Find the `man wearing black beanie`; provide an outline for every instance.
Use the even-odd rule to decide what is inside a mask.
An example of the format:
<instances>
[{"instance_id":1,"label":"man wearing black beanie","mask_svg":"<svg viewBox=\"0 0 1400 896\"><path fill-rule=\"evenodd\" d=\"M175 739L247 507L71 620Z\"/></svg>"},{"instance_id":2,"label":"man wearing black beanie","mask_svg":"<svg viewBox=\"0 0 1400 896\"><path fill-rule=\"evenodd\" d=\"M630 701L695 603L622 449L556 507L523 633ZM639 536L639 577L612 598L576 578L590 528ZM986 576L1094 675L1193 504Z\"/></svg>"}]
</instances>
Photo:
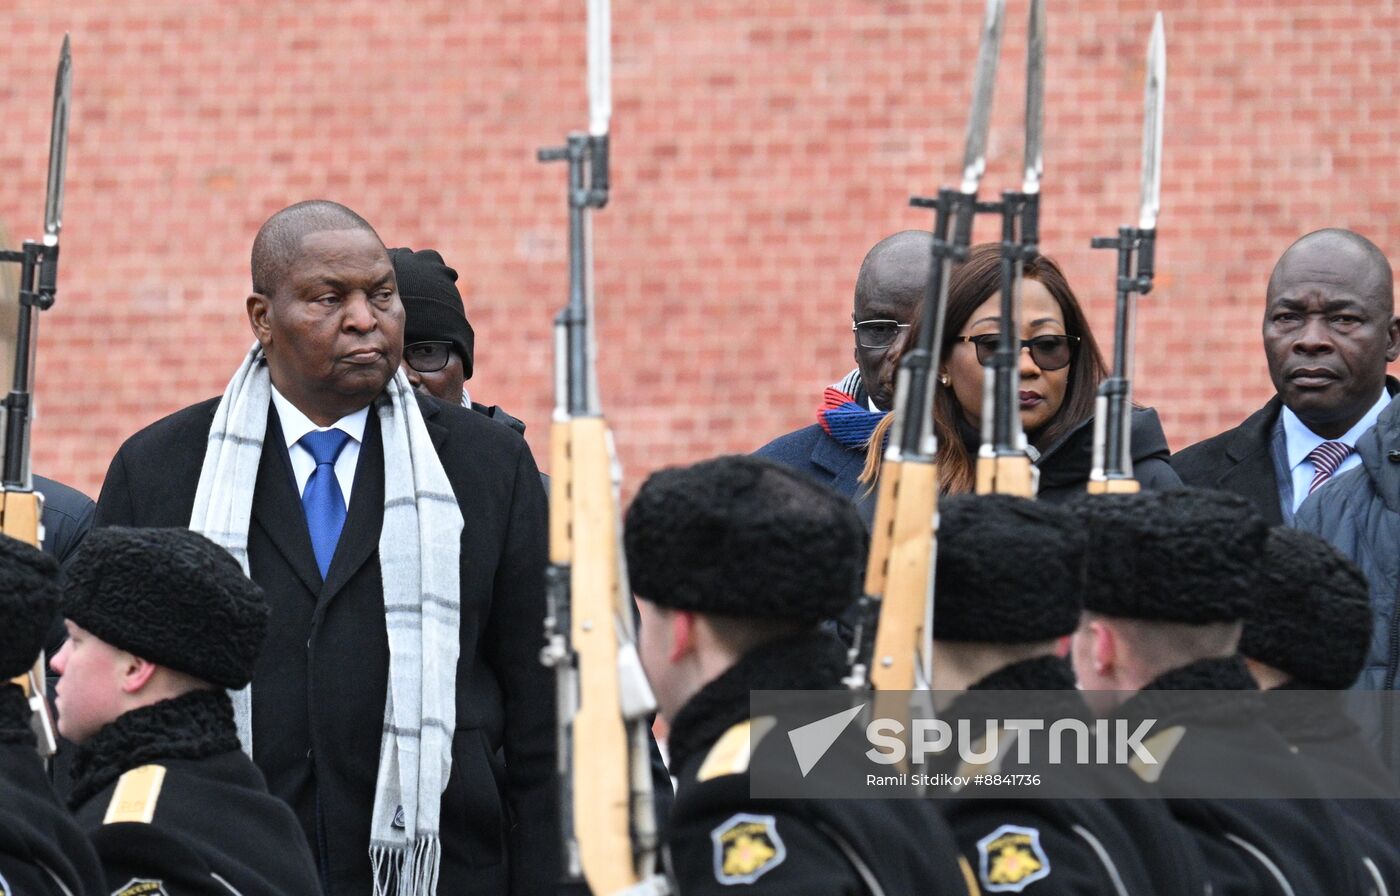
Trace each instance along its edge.
<instances>
[{"instance_id":1,"label":"man wearing black beanie","mask_svg":"<svg viewBox=\"0 0 1400 896\"><path fill-rule=\"evenodd\" d=\"M1092 726L1092 715L1077 690L1069 663L1057 655L1058 641L1075 630L1081 611L1078 574L1084 546L1069 514L1057 507L1009 495L957 495L941 501L936 579L933 684L940 700L958 694L939 716L947 722L970 720L972 731L983 731L987 719L1033 719L1043 724L1041 731L999 729L996 753L978 767L958 768L957 773L1038 774L1043 784L1004 799L939 796L936 801L986 892L1023 891L1034 896L1122 891L1163 896L1200 896L1206 876L1199 851L1163 805L1122 769L1081 767L1069 762L1048 764L1048 730L1058 721L1071 718ZM998 861L1015 842L1033 861ZM1026 763L1016 756L1023 738L1031 741ZM1012 828L1015 838L998 836Z\"/></svg>"},{"instance_id":2,"label":"man wearing black beanie","mask_svg":"<svg viewBox=\"0 0 1400 896\"><path fill-rule=\"evenodd\" d=\"M871 877L885 893L965 893L964 876L950 832L925 802L916 800L763 800L750 798L749 755L770 732L762 719L749 719L749 692L762 689L827 690L840 688L846 666L844 647L817 627L857 599L864 569L866 531L852 505L833 491L775 463L751 457L727 457L653 474L639 491L626 516L625 543L629 575L641 609L640 653L663 715L670 724L670 764L679 784L666 838L667 864L682 895L733 893L738 886L751 893L868 893Z\"/></svg>"},{"instance_id":3,"label":"man wearing black beanie","mask_svg":"<svg viewBox=\"0 0 1400 896\"><path fill-rule=\"evenodd\" d=\"M98 860L84 834L58 800L46 776L31 725L32 710L23 689L11 680L24 675L37 659L58 604L59 570L57 561L33 547L0 534L0 788L0 894L18 896L108 893Z\"/></svg>"},{"instance_id":4,"label":"man wearing black beanie","mask_svg":"<svg viewBox=\"0 0 1400 896\"><path fill-rule=\"evenodd\" d=\"M1393 835L1400 829L1400 789L1359 726L1344 710L1342 693L1355 682L1364 665L1371 640L1372 618L1367 579L1340 551L1314 534L1284 527L1271 528L1258 581L1259 594L1244 625L1239 651L1260 686L1273 691L1266 698L1266 717L1323 786L1371 798L1337 800L1338 806L1374 867L1370 868L1382 881L1380 892L1400 893L1400 850ZM1363 692L1360 699L1367 700L1375 692Z\"/></svg>"},{"instance_id":5,"label":"man wearing black beanie","mask_svg":"<svg viewBox=\"0 0 1400 896\"><path fill-rule=\"evenodd\" d=\"M262 593L225 550L190 530L104 528L91 533L67 571L62 604L69 638L51 663L58 674L57 699L60 732L79 746L73 760L70 803L101 857L109 891L114 894L279 894L313 896L320 891L309 847L290 808L269 794L262 775L241 749L228 692L248 685L267 628L268 608Z\"/></svg>"},{"instance_id":6,"label":"man wearing black beanie","mask_svg":"<svg viewBox=\"0 0 1400 896\"><path fill-rule=\"evenodd\" d=\"M414 388L445 402L471 408L524 434L525 424L499 407L472 401L465 384L474 374L474 331L465 314L464 305L457 286L458 272L446 264L439 252L429 249L394 248L389 251L405 313L403 368Z\"/></svg>"},{"instance_id":7,"label":"man wearing black beanie","mask_svg":"<svg viewBox=\"0 0 1400 896\"><path fill-rule=\"evenodd\" d=\"M1229 493L1186 489L1088 497L1071 506L1089 539L1081 576L1085 611L1071 648L1077 679L1099 713L1133 726L1149 720L1154 727L1144 743L1153 763L1135 761L1129 765L1164 798L1175 817L1192 834L1203 854L1215 893L1353 894L1371 892L1364 859L1334 803L1320 798L1303 765L1267 723L1255 683L1236 652L1242 623L1256 598L1256 575L1263 562L1268 527L1245 499Z\"/></svg>"}]
</instances>

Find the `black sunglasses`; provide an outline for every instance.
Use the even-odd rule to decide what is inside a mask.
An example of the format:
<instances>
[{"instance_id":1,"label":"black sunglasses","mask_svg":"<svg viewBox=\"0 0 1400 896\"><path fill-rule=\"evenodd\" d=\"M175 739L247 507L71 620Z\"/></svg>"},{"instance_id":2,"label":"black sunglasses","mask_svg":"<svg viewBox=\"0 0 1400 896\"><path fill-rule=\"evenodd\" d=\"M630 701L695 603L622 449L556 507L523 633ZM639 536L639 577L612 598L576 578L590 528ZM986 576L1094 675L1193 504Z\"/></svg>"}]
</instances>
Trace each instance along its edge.
<instances>
[{"instance_id":1,"label":"black sunglasses","mask_svg":"<svg viewBox=\"0 0 1400 896\"><path fill-rule=\"evenodd\" d=\"M1018 341L1021 349L1029 348L1032 360L1042 371L1054 371L1068 366L1077 354L1081 337L1066 335L1044 335ZM990 363L996 352L1001 336L997 334L979 334L981 335L955 337L954 342L969 342L974 345L979 363L985 366Z\"/></svg>"},{"instance_id":2,"label":"black sunglasses","mask_svg":"<svg viewBox=\"0 0 1400 896\"><path fill-rule=\"evenodd\" d=\"M420 373L430 373L439 371L446 367L451 357L452 343L447 341L421 341L405 345L402 358L412 369Z\"/></svg>"}]
</instances>

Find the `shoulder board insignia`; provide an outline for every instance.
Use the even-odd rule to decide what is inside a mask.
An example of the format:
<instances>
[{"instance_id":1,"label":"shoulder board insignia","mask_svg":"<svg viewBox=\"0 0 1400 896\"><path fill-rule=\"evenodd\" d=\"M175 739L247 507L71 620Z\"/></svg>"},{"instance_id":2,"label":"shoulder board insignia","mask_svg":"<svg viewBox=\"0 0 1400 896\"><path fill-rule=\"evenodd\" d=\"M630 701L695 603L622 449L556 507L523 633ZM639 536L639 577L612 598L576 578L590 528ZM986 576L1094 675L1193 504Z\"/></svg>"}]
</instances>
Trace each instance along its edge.
<instances>
[{"instance_id":1,"label":"shoulder board insignia","mask_svg":"<svg viewBox=\"0 0 1400 896\"><path fill-rule=\"evenodd\" d=\"M1128 761L1129 768L1142 780L1147 783L1156 783L1162 775L1171 756L1185 735L1187 729L1183 726L1177 725L1165 729L1142 742L1142 748L1158 761L1154 764L1145 763L1137 754Z\"/></svg>"},{"instance_id":2,"label":"shoulder board insignia","mask_svg":"<svg viewBox=\"0 0 1400 896\"><path fill-rule=\"evenodd\" d=\"M118 889L111 892L111 896L169 896L168 892L163 885L163 881L155 879L134 878Z\"/></svg>"},{"instance_id":3,"label":"shoulder board insignia","mask_svg":"<svg viewBox=\"0 0 1400 896\"><path fill-rule=\"evenodd\" d=\"M769 716L763 716L735 724L718 739L707 755L697 774L697 781L701 782L727 775L741 774L747 771L753 748L776 726L776 718Z\"/></svg>"},{"instance_id":4,"label":"shoulder board insignia","mask_svg":"<svg viewBox=\"0 0 1400 896\"><path fill-rule=\"evenodd\" d=\"M109 824L127 822L148 823L152 821L166 772L165 766L147 765L127 771L119 780L107 809L103 824ZM142 893L147 892L138 890L132 893ZM161 892L152 889L151 893Z\"/></svg>"},{"instance_id":5,"label":"shoulder board insignia","mask_svg":"<svg viewBox=\"0 0 1400 896\"><path fill-rule=\"evenodd\" d=\"M984 891L989 893L1020 892L1032 883L1048 877L1051 872L1050 861L1040 842L1040 835L1038 829L1012 825L1002 825L977 843L979 862L979 877Z\"/></svg>"},{"instance_id":6,"label":"shoulder board insignia","mask_svg":"<svg viewBox=\"0 0 1400 896\"><path fill-rule=\"evenodd\" d=\"M712 831L711 836L714 849L714 873L717 881L724 885L751 884L780 864L786 859L786 848L776 829L776 821L773 816L740 813L732 816Z\"/></svg>"}]
</instances>

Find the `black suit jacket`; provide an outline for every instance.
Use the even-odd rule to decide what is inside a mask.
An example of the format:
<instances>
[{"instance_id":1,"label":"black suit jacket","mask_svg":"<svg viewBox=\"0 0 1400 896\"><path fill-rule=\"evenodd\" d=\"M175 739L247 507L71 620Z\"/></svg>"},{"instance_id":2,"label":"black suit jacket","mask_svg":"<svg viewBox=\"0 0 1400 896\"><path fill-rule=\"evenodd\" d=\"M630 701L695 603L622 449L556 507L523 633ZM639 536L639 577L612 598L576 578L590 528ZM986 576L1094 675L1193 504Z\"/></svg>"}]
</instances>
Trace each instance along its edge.
<instances>
[{"instance_id":1,"label":"black suit jacket","mask_svg":"<svg viewBox=\"0 0 1400 896\"><path fill-rule=\"evenodd\" d=\"M1280 501L1279 488L1271 451L1272 432L1282 408L1282 401L1276 394L1266 405L1235 428L1185 448L1171 457L1170 464L1186 485L1234 492L1247 498L1270 525L1282 525L1284 521Z\"/></svg>"},{"instance_id":2,"label":"black suit jacket","mask_svg":"<svg viewBox=\"0 0 1400 896\"><path fill-rule=\"evenodd\" d=\"M451 775L441 802L442 864L439 893L490 894L542 892L554 881L558 855L553 676L540 664L547 529L545 497L531 452L517 433L467 409L419 397L425 421L466 519L460 551L461 641ZM269 634L254 674L254 759L266 775L270 791L291 804L308 835L328 894L357 896L373 891L368 841L387 680L388 658L378 546L384 492L382 443L377 415L370 413L343 532L325 582L320 577L276 412L272 408L254 497L249 535L250 575L266 589L272 612ZM98 525L188 526L216 398L161 420L127 440L112 462L98 502Z\"/></svg>"},{"instance_id":3,"label":"black suit jacket","mask_svg":"<svg viewBox=\"0 0 1400 896\"><path fill-rule=\"evenodd\" d=\"M1185 448L1171 457L1170 464L1186 485L1234 492L1248 498L1269 525L1284 525L1277 477L1271 451L1272 432L1283 406L1279 395L1274 395L1267 404L1236 427ZM1386 390L1392 397L1400 391L1400 382L1393 377L1386 377Z\"/></svg>"}]
</instances>

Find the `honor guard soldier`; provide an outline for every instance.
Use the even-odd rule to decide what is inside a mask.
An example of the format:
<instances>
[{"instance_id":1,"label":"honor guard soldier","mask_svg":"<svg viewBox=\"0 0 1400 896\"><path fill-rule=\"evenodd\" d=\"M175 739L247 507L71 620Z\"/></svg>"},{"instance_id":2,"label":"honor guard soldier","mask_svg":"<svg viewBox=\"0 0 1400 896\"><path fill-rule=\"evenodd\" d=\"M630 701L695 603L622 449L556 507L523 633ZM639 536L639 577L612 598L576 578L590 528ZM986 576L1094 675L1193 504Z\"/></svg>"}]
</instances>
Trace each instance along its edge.
<instances>
[{"instance_id":1,"label":"honor guard soldier","mask_svg":"<svg viewBox=\"0 0 1400 896\"><path fill-rule=\"evenodd\" d=\"M1077 690L1070 663L1056 654L1058 642L1076 629L1081 611L1078 574L1084 547L1070 515L1058 507L1009 495L958 495L941 501L933 682L939 698L959 694L939 717L950 723L969 719L971 731L983 731L988 719L1033 719L1043 723L1042 731L1000 729L995 752L983 763L956 773L1035 774L1042 785L1016 789L1005 798L939 795L934 804L942 811L985 892L1025 892L1031 896L1123 892L1164 896L1201 896L1206 873L1197 847L1175 822L1167 808L1125 769L1049 762L1047 731L1060 719L1080 720L1092 728L1092 713ZM1030 740L1025 762L1018 757L1022 737Z\"/></svg>"},{"instance_id":2,"label":"honor guard soldier","mask_svg":"<svg viewBox=\"0 0 1400 896\"><path fill-rule=\"evenodd\" d=\"M1268 527L1244 498L1226 492L1187 490L1090 496L1073 505L1089 539L1082 571L1084 614L1073 641L1072 660L1080 685L1099 714L1134 728L1151 721L1151 732L1142 742L1153 763L1133 759L1129 766L1158 792L1200 846L1215 894L1371 893L1370 878L1363 878L1363 858L1334 803L1322 798L1302 762L1268 723L1258 688L1237 651L1243 622L1257 597L1257 575L1264 558Z\"/></svg>"},{"instance_id":3,"label":"honor guard soldier","mask_svg":"<svg viewBox=\"0 0 1400 896\"><path fill-rule=\"evenodd\" d=\"M0 682L0 765L0 896L107 894L98 860L84 834L58 800L45 773L31 725L32 708L22 688L12 680L27 673L38 656L58 606L59 570L57 560L18 540L0 534Z\"/></svg>"},{"instance_id":4,"label":"honor guard soldier","mask_svg":"<svg viewBox=\"0 0 1400 896\"><path fill-rule=\"evenodd\" d=\"M670 765L679 782L666 842L669 869L682 896L736 891L791 894L964 893L970 886L949 832L925 800L759 800L751 797L748 757L765 735L763 719L750 719L749 691L768 689L830 690L840 688L847 662L843 645L817 628L856 600L864 570L865 530L853 506L830 489L775 463L751 457L726 457L654 474L640 489L628 512L624 529L628 567L641 610L640 656L670 729Z\"/></svg>"},{"instance_id":5,"label":"honor guard soldier","mask_svg":"<svg viewBox=\"0 0 1400 896\"><path fill-rule=\"evenodd\" d=\"M1266 717L1325 789L1355 797L1335 801L1367 859L1367 871L1380 879L1379 893L1400 893L1400 852L1393 835L1400 827L1400 789L1356 721L1346 711L1343 694L1360 676L1372 638L1372 615L1366 578L1342 553L1313 534L1277 526L1270 531L1255 600L1240 641L1240 652L1260 687L1273 691L1266 698ZM1362 710L1376 705L1362 696Z\"/></svg>"},{"instance_id":6,"label":"honor guard soldier","mask_svg":"<svg viewBox=\"0 0 1400 896\"><path fill-rule=\"evenodd\" d=\"M231 554L188 529L94 529L67 571L62 607L69 639L51 663L61 678L56 688L60 732L79 746L73 762L70 803L101 857L109 893L118 896L238 893L244 896L315 896L321 892L309 847L290 808L267 793L264 777L241 749L228 690L247 687L268 625L268 608L261 589L244 576Z\"/></svg>"}]
</instances>

